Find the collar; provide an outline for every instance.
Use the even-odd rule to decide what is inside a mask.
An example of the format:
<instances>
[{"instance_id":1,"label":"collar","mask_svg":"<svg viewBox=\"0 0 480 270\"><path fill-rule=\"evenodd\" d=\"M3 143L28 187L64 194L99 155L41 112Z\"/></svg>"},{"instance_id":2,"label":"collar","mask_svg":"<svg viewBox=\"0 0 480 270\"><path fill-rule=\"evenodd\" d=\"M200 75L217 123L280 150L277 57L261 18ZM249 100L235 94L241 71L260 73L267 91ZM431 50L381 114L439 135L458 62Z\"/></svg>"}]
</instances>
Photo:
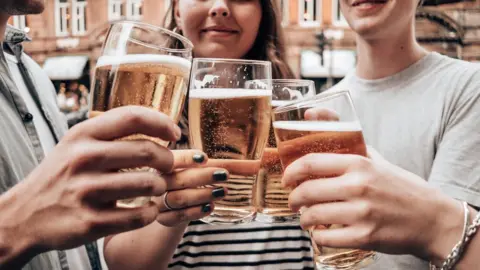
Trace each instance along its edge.
<instances>
[{"instance_id":1,"label":"collar","mask_svg":"<svg viewBox=\"0 0 480 270\"><path fill-rule=\"evenodd\" d=\"M7 25L6 31L5 32L4 41L5 43L9 43L12 45L17 45L23 42L30 41L31 41L31 39L25 32L13 27L14 26Z\"/></svg>"}]
</instances>

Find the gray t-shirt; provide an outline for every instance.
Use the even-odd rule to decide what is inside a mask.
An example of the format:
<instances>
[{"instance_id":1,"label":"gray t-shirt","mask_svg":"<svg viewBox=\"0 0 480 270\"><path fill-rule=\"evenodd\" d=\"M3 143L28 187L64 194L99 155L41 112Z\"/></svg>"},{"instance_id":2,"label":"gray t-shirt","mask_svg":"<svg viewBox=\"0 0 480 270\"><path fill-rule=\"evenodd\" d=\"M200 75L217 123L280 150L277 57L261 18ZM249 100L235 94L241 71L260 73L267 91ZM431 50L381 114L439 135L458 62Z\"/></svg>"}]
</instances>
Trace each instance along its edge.
<instances>
[{"instance_id":1,"label":"gray t-shirt","mask_svg":"<svg viewBox=\"0 0 480 270\"><path fill-rule=\"evenodd\" d=\"M421 60L404 70L390 77L376 80L364 80L357 77L354 71L331 90L350 90L363 130L367 144L372 146L390 162L400 167L418 175L453 198L465 201L475 206L480 206L480 130L477 126L480 122L480 65L449 58L436 53L430 53ZM428 269L428 263L412 256L392 256L381 254L377 263L367 269L384 270L405 270Z\"/></svg>"}]
</instances>

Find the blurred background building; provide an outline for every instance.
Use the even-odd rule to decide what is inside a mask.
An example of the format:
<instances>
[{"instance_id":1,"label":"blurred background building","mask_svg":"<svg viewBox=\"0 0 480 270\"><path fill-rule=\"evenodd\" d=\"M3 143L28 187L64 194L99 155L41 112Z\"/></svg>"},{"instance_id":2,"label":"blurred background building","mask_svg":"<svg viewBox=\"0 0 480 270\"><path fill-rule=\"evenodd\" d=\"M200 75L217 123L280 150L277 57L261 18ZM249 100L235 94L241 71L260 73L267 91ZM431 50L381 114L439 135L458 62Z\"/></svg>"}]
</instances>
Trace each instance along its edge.
<instances>
[{"instance_id":1,"label":"blurred background building","mask_svg":"<svg viewBox=\"0 0 480 270\"><path fill-rule=\"evenodd\" d=\"M27 53L43 66L59 92L59 102L66 111L77 109L72 103L78 107L87 101L85 96L90 86L90 79L101 50L101 46L110 23L123 19L136 20L161 25L172 0L46 0L46 11L42 15L15 16L10 19L11 24L27 32L32 39L25 47ZM355 64L356 60L354 35L339 10L339 0L278 0L282 22L288 38L288 59L297 76L315 80L319 91L339 81ZM422 45L430 49L456 58L480 62L480 0L463 1L455 0L426 0L426 5L417 11L417 36Z\"/></svg>"}]
</instances>

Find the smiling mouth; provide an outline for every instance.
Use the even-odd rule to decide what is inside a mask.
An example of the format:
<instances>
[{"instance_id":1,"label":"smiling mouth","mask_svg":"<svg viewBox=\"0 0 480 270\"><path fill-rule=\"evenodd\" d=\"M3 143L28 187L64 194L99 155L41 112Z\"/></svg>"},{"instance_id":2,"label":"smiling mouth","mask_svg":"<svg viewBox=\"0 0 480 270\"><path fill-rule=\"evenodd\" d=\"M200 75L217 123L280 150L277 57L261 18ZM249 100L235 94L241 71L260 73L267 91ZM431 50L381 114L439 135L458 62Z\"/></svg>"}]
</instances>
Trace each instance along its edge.
<instances>
[{"instance_id":1,"label":"smiling mouth","mask_svg":"<svg viewBox=\"0 0 480 270\"><path fill-rule=\"evenodd\" d=\"M238 32L238 31L226 29L216 29L212 28L214 29L206 29L202 30L202 33L214 32L216 33L233 34L237 34Z\"/></svg>"},{"instance_id":2,"label":"smiling mouth","mask_svg":"<svg viewBox=\"0 0 480 270\"><path fill-rule=\"evenodd\" d=\"M361 1L356 1L351 5L354 7L360 6L364 4L384 4L388 2L388 0L359 0Z\"/></svg>"}]
</instances>

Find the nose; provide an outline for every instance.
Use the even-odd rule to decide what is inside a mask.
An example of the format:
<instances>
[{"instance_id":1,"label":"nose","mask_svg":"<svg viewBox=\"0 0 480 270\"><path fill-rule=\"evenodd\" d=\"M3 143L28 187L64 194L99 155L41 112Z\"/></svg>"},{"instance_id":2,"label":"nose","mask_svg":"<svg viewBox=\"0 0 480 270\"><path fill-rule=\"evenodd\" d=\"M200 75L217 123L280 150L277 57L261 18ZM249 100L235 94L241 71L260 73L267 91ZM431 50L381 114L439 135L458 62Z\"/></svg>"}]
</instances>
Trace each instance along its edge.
<instances>
[{"instance_id":1,"label":"nose","mask_svg":"<svg viewBox=\"0 0 480 270\"><path fill-rule=\"evenodd\" d=\"M210 10L210 16L215 17L219 16L224 17L229 17L230 15L230 11L227 3L225 3L229 0L218 0L214 1L213 5Z\"/></svg>"}]
</instances>

